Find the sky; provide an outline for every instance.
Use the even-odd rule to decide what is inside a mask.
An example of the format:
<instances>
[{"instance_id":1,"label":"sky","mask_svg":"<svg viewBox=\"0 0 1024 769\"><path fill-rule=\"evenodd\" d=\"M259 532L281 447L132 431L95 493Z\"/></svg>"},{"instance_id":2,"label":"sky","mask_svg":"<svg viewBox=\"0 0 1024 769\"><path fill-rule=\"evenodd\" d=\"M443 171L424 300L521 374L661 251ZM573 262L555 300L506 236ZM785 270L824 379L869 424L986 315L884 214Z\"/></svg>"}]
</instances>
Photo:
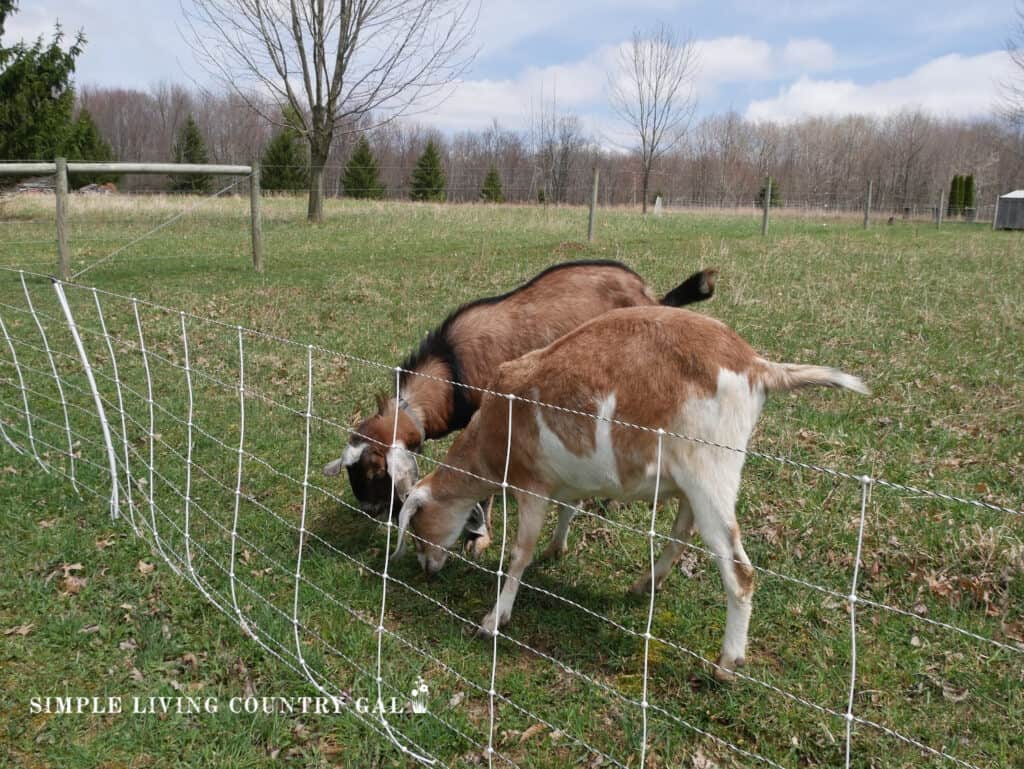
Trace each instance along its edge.
<instances>
[{"instance_id":1,"label":"sky","mask_svg":"<svg viewBox=\"0 0 1024 769\"><path fill-rule=\"evenodd\" d=\"M614 136L623 129L609 107L608 80L620 51L633 32L663 22L694 41L699 63L694 85L698 116L732 110L752 120L792 121L809 115L888 114L918 107L938 116L966 118L990 114L998 96L998 83L1013 75L1004 44L1015 20L1014 0L928 0L915 2L866 0L716 0L482 0L474 37L475 59L445 101L415 117L446 132L487 127L495 118L506 128L525 129L541 101L555 99L559 108L579 115L592 134ZM21 0L22 9L8 22L6 40L48 33L57 19L69 31L83 29L89 41L78 67L77 84L146 88L159 82L201 83L205 76L182 37L183 15L178 0Z\"/></svg>"}]
</instances>

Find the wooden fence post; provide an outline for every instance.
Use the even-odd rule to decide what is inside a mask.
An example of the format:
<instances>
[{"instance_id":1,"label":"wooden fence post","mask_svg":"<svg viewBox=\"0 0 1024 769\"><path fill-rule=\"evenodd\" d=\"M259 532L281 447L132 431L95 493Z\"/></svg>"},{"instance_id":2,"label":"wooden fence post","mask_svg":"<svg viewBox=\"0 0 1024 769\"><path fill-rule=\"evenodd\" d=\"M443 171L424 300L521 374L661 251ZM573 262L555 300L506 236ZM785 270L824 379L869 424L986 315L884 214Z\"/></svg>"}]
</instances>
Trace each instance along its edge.
<instances>
[{"instance_id":1,"label":"wooden fence post","mask_svg":"<svg viewBox=\"0 0 1024 769\"><path fill-rule=\"evenodd\" d=\"M993 216L992 225L992 229L994 232L997 228L998 215L1000 199L998 193L995 202Z\"/></svg>"},{"instance_id":2,"label":"wooden fence post","mask_svg":"<svg viewBox=\"0 0 1024 769\"><path fill-rule=\"evenodd\" d=\"M263 273L263 254L261 208L260 167L254 160L252 167L250 179L252 255L254 268L257 273Z\"/></svg>"},{"instance_id":3,"label":"wooden fence post","mask_svg":"<svg viewBox=\"0 0 1024 769\"><path fill-rule=\"evenodd\" d=\"M596 166L593 170L593 183L588 224L588 242L593 242L596 210L598 199L599 170Z\"/></svg>"},{"instance_id":4,"label":"wooden fence post","mask_svg":"<svg viewBox=\"0 0 1024 769\"><path fill-rule=\"evenodd\" d=\"M772 184L771 176L766 176L765 181L762 222L761 231L762 236L766 236L768 231L769 223L769 214Z\"/></svg>"},{"instance_id":5,"label":"wooden fence post","mask_svg":"<svg viewBox=\"0 0 1024 769\"><path fill-rule=\"evenodd\" d=\"M864 210L863 227L866 231L869 227L869 220L873 188L873 181L869 180L868 184Z\"/></svg>"},{"instance_id":6,"label":"wooden fence post","mask_svg":"<svg viewBox=\"0 0 1024 769\"><path fill-rule=\"evenodd\" d=\"M938 229L941 225L943 220L943 210L945 203L945 192L944 190L940 192L939 206L937 210L936 221L936 226Z\"/></svg>"},{"instance_id":7,"label":"wooden fence post","mask_svg":"<svg viewBox=\"0 0 1024 769\"><path fill-rule=\"evenodd\" d=\"M56 160L56 183L55 187L56 209L56 227L58 258L58 277L63 281L70 281L70 257L67 233L67 209L68 187L67 162L65 158L59 156Z\"/></svg>"}]
</instances>

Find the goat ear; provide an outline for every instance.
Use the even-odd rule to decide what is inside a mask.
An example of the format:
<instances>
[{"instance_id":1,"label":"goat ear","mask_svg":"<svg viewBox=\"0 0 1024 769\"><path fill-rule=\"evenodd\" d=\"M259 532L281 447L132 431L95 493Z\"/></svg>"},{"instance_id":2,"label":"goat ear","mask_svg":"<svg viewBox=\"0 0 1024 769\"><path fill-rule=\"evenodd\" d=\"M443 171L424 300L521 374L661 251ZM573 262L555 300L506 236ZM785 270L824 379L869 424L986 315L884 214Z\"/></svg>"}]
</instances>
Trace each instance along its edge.
<instances>
[{"instance_id":1,"label":"goat ear","mask_svg":"<svg viewBox=\"0 0 1024 769\"><path fill-rule=\"evenodd\" d=\"M322 472L325 477L333 477L338 475L342 467L345 466L344 457L333 460L324 466Z\"/></svg>"},{"instance_id":2,"label":"goat ear","mask_svg":"<svg viewBox=\"0 0 1024 769\"><path fill-rule=\"evenodd\" d=\"M406 531L412 518L418 510L420 505L419 500L415 497L408 497L404 503L399 514L398 525L398 534L395 555L396 559L404 553L404 539Z\"/></svg>"},{"instance_id":3,"label":"goat ear","mask_svg":"<svg viewBox=\"0 0 1024 769\"><path fill-rule=\"evenodd\" d=\"M362 456L368 446L367 442L356 445L350 443L345 449L341 457L330 462L323 467L323 475L327 477L332 477L338 475L343 467L348 467L354 465Z\"/></svg>"},{"instance_id":4,"label":"goat ear","mask_svg":"<svg viewBox=\"0 0 1024 769\"><path fill-rule=\"evenodd\" d=\"M405 499L417 481L419 476L418 467L415 459L415 455L400 442L390 448L387 455L387 469L395 485L395 490L400 499Z\"/></svg>"}]
</instances>

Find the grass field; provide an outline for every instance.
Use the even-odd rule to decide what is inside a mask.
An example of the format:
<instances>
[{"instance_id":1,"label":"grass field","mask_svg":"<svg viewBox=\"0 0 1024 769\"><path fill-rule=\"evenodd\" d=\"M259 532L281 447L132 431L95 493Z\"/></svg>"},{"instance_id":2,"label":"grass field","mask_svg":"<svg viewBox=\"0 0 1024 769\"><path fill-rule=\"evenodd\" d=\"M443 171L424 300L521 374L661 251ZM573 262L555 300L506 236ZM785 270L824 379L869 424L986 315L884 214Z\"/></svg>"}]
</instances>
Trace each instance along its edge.
<instances>
[{"instance_id":1,"label":"grass field","mask_svg":"<svg viewBox=\"0 0 1024 769\"><path fill-rule=\"evenodd\" d=\"M770 400L751 448L757 451L1021 509L1024 499L1024 237L979 226L882 225L865 232L852 220L776 217L765 240L755 216L672 215L646 219L627 211L601 211L595 244L585 244L585 209L329 202L322 227L301 223L304 200L271 198L265 205L266 274L250 269L246 200L213 200L82 277L82 283L222 322L186 319L194 386L192 508L193 565L219 595L227 596L238 438L238 324L302 344L246 336L246 449L301 482L305 425L305 410L307 344L393 365L451 309L466 300L507 290L554 262L579 258L620 258L663 292L700 266L721 268L718 296L699 309L726 322L771 359L832 364L865 378L874 395L812 390ZM313 696L310 684L255 644L108 511L106 503L4 446L0 452L0 684L0 766L406 766L409 762L355 716L225 713L230 696ZM875 487L868 506L858 595L913 615L859 604L856 714L978 767L1024 767L1024 517ZM523 587L508 634L546 659L505 638L499 644L497 691L527 712L498 701L495 748L522 767L612 766L577 740L632 768L639 764L640 712L621 698L641 698L643 641L541 592ZM750 681L716 684L707 666L668 644L651 645L649 767L763 766L700 732L789 767L843 766L845 721ZM299 595L303 657L331 688L373 699L384 531L313 488ZM429 714L390 716L403 733L448 765L487 765L488 697L454 674L488 688L492 645L468 636L462 623L404 585L389 585L383 644L385 695L402 698L419 675L430 685ZM846 595L849 591L861 507L857 483L751 457L737 513L754 564ZM850 667L849 606L835 597L761 572L755 597L747 674L826 709L845 713ZM238 531L239 602L258 628L293 651L292 605L302 487L247 458ZM533 565L526 580L643 633L647 603L624 592L647 562L647 540L592 517L580 517L561 562ZM165 548L181 554L188 402L179 314L140 304L156 400L153 495ZM724 597L713 561L689 552L657 598L653 634L714 658L724 623ZM69 472L60 402L17 273L0 271L0 309L22 366L40 448L58 468ZM74 199L71 216L76 271L130 241L185 205L178 199ZM367 414L376 391L392 389L392 372L317 349L314 354L314 412L347 426ZM52 198L7 201L0 213L0 263L47 274L53 270ZM31 696L219 697L218 714L58 715L30 712ZM428 584L411 557L391 565L396 578L472 621L481 619L493 599L493 577L456 560ZM67 382L79 480L106 495L109 485L96 417L76 356L55 360ZM854 725L852 767L956 766L863 723ZM147 392L131 303L101 295L125 388ZM148 409L144 399L125 395L137 515L148 522ZM117 403L92 293L72 286L67 292L108 403ZM25 444L23 406L8 348L0 342L0 415L10 436ZM310 465L316 482L351 501L346 482L318 477L346 440L342 429L314 421ZM29 276L25 281L54 349L75 356L48 280ZM589 509L632 526L646 528L647 508L592 502ZM948 623L1004 645L982 642L914 617ZM497 547L482 562L495 568Z\"/></svg>"}]
</instances>

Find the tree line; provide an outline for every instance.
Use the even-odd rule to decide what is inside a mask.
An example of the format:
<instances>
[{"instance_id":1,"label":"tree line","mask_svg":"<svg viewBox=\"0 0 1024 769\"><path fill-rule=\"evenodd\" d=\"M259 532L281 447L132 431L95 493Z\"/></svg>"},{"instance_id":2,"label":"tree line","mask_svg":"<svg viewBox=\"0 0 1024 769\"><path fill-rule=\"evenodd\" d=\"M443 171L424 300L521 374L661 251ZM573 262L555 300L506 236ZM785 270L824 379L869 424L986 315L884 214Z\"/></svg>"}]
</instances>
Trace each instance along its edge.
<instances>
[{"instance_id":1,"label":"tree line","mask_svg":"<svg viewBox=\"0 0 1024 769\"><path fill-rule=\"evenodd\" d=\"M732 207L755 204L767 175L773 179L773 204L859 207L869 181L873 182L873 201L876 209L900 212L907 206L935 206L955 176L971 177L977 203L988 204L1000 193L1024 185L1024 133L995 117L972 120L941 119L915 110L884 117L854 116L809 118L784 124L748 121L734 111L698 119L680 143L660 158L650 177L649 199L660 195L666 203ZM457 202L479 200L488 177L491 191L500 184L500 198L510 201L582 204L589 200L593 167L601 170L600 203L615 205L642 203L642 162L638 155L604 148L598 137L587 134L580 117L549 107L524 130L513 130L494 122L485 129L446 135L419 122L403 121L374 126L371 119L346 126L333 143L325 165L324 192L332 196L365 192L368 197L404 198L410 196L415 168L431 143L438 154L445 179L443 199ZM191 117L201 131L211 163L242 163L262 160L264 187L300 191L308 185L308 149L284 116L283 128L261 119L246 102L233 96L197 93L176 85L159 85L148 91L87 87L78 92L78 109L88 114L115 157L143 161L172 159L179 132ZM351 158L377 173L345 180ZM126 181L132 184L152 184L152 180Z\"/></svg>"}]
</instances>

